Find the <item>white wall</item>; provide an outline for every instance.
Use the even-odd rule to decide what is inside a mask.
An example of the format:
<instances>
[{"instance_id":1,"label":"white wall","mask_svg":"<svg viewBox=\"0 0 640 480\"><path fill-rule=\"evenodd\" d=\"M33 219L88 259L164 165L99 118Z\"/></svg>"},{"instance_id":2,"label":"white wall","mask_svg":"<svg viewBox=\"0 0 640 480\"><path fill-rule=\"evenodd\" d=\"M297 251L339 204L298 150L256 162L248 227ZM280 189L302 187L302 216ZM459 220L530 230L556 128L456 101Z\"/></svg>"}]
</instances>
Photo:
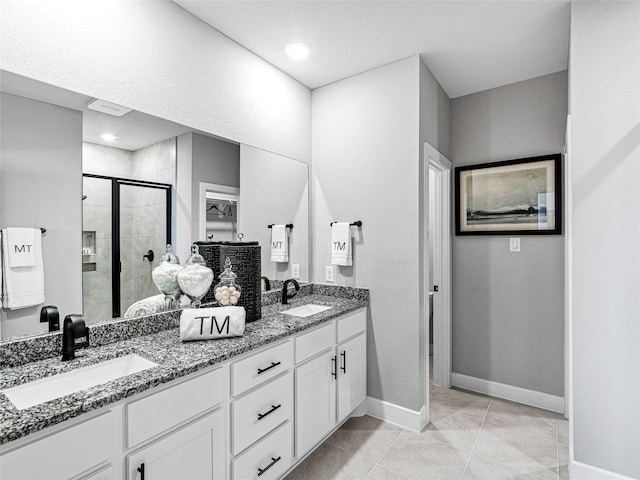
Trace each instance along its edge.
<instances>
[{"instance_id":1,"label":"white wall","mask_svg":"<svg viewBox=\"0 0 640 480\"><path fill-rule=\"evenodd\" d=\"M251 53L170 1L104 0L89 1L77 0L2 0L1 33L2 69L90 96L97 97L226 138L306 161L310 161L310 90Z\"/></svg>"},{"instance_id":2,"label":"white wall","mask_svg":"<svg viewBox=\"0 0 640 480\"><path fill-rule=\"evenodd\" d=\"M572 317L573 321L573 452L575 461L636 479L640 478L640 74L640 2L574 2L572 6L570 65L573 212L572 233L573 270L571 274L573 285ZM600 478L592 471L576 478ZM572 477L577 470L573 465Z\"/></svg>"},{"instance_id":3,"label":"white wall","mask_svg":"<svg viewBox=\"0 0 640 480\"><path fill-rule=\"evenodd\" d=\"M337 284L369 288L371 297L368 344L368 395L413 410L421 409L426 376L421 375L419 361L419 269L417 259L419 248L419 162L422 150L420 123L421 92L420 83L421 60L414 56L314 90L312 95L313 107L312 137L313 141L312 192L314 219L314 281L324 282L324 267L330 264L330 222L363 220L362 229L352 229L354 240L354 266L338 268Z\"/></svg>"},{"instance_id":4,"label":"white wall","mask_svg":"<svg viewBox=\"0 0 640 480\"><path fill-rule=\"evenodd\" d=\"M560 397L564 394L564 244L562 236L533 236L521 235L521 253L509 253L509 236L456 236L453 242L453 372ZM453 99L451 103L452 161L455 167L563 152L567 111L567 72L559 72L544 76Z\"/></svg>"},{"instance_id":5,"label":"white wall","mask_svg":"<svg viewBox=\"0 0 640 480\"><path fill-rule=\"evenodd\" d=\"M82 116L79 112L24 98L2 93L0 102L2 131L0 147L0 227L42 227L48 230L42 238L42 247L45 276L45 305L57 305L62 320L66 314L82 313L81 249L82 245L82 188L81 165ZM2 310L2 338L12 336L47 331L48 324L39 322L41 305L17 310Z\"/></svg>"}]
</instances>

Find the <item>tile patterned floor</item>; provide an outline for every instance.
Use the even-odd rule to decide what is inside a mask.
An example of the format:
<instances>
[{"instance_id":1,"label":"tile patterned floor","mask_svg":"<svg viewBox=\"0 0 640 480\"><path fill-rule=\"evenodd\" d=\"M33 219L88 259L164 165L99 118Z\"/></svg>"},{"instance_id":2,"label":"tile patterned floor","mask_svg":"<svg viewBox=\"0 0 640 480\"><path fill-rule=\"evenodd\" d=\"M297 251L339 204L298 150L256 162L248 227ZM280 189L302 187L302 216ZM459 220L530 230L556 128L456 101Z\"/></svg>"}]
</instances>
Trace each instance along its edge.
<instances>
[{"instance_id":1,"label":"tile patterned floor","mask_svg":"<svg viewBox=\"0 0 640 480\"><path fill-rule=\"evenodd\" d=\"M551 412L491 397L455 389L447 390L432 386L430 401L431 423L422 433L416 433L368 416L351 418L291 473L285 480L420 480L424 479L443 480L498 480L502 479L525 480L568 480L568 422L561 416Z\"/></svg>"}]
</instances>

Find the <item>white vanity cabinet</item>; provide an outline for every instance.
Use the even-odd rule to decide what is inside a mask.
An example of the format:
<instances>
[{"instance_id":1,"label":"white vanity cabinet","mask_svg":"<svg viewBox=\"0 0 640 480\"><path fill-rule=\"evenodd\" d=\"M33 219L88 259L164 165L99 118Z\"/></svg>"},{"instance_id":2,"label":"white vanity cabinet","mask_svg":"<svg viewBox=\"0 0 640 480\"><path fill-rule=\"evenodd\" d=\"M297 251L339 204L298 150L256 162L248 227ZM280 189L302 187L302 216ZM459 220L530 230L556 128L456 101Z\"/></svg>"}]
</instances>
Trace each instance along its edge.
<instances>
[{"instance_id":1,"label":"white vanity cabinet","mask_svg":"<svg viewBox=\"0 0 640 480\"><path fill-rule=\"evenodd\" d=\"M264 479L276 479L291 466L293 454L292 429L294 410L293 383L293 341L289 339L275 345L266 347L254 355L231 364L231 390L234 397L231 402L231 453L233 457L231 464L232 476L235 480Z\"/></svg>"},{"instance_id":2,"label":"white vanity cabinet","mask_svg":"<svg viewBox=\"0 0 640 480\"><path fill-rule=\"evenodd\" d=\"M65 428L5 454L0 457L0 479L5 480L34 480L38 479L57 480L65 480L79 477L102 463L111 461L112 455L112 448L111 437L113 417L110 411L103 414Z\"/></svg>"},{"instance_id":3,"label":"white vanity cabinet","mask_svg":"<svg viewBox=\"0 0 640 480\"><path fill-rule=\"evenodd\" d=\"M296 459L300 459L323 439L340 423L356 410L366 399L366 310L362 309L314 330L296 337L296 359L295 378L296 382L295 449Z\"/></svg>"},{"instance_id":4,"label":"white vanity cabinet","mask_svg":"<svg viewBox=\"0 0 640 480\"><path fill-rule=\"evenodd\" d=\"M365 401L366 393L366 312L363 308L240 356L77 418L34 434L0 449L0 479L5 480L57 479L76 480L227 480L278 480L333 431Z\"/></svg>"},{"instance_id":5,"label":"white vanity cabinet","mask_svg":"<svg viewBox=\"0 0 640 480\"><path fill-rule=\"evenodd\" d=\"M165 480L188 479L226 479L225 466L226 448L224 422L224 411L221 409L192 423L138 451L127 456L127 480Z\"/></svg>"},{"instance_id":6,"label":"white vanity cabinet","mask_svg":"<svg viewBox=\"0 0 640 480\"><path fill-rule=\"evenodd\" d=\"M126 480L213 479L226 479L226 443L224 403L225 397L224 368L221 367L187 380L164 390L126 404L124 408L126 413L125 434L127 453L125 461L126 467Z\"/></svg>"}]
</instances>

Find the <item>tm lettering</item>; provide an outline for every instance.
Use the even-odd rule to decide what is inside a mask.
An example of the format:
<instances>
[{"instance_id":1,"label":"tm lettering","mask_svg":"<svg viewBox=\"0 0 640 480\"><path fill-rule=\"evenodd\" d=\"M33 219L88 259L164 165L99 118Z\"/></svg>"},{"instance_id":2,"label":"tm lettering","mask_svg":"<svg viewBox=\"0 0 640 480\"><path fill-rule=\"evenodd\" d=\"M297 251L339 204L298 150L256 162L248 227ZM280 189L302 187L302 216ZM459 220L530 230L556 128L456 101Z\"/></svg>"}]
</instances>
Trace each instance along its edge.
<instances>
[{"instance_id":1,"label":"tm lettering","mask_svg":"<svg viewBox=\"0 0 640 480\"><path fill-rule=\"evenodd\" d=\"M337 251L338 250L346 250L346 242L333 242L333 249Z\"/></svg>"},{"instance_id":2,"label":"tm lettering","mask_svg":"<svg viewBox=\"0 0 640 480\"><path fill-rule=\"evenodd\" d=\"M230 317L226 316L221 326L220 326L216 317L214 316L202 316L193 318L197 320L199 319L201 323L200 328L200 335L203 335L205 323L205 320L211 319L210 328L210 334L213 335L214 331L214 324L216 330L218 334L222 334L226 326L226 334L229 335L230 323Z\"/></svg>"}]
</instances>

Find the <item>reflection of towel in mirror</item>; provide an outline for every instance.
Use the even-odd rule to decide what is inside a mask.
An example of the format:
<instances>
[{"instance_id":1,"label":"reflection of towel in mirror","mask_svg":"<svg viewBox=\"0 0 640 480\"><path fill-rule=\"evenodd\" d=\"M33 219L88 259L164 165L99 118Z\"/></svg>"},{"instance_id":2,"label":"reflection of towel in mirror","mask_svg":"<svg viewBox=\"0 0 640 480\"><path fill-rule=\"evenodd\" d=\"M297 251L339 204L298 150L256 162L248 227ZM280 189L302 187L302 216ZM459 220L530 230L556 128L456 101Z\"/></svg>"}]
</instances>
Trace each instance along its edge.
<instances>
[{"instance_id":1,"label":"reflection of towel in mirror","mask_svg":"<svg viewBox=\"0 0 640 480\"><path fill-rule=\"evenodd\" d=\"M244 335L246 314L244 307L227 306L223 307L192 309L183 309L180 319L180 336L182 341L199 340L205 340L238 336Z\"/></svg>"},{"instance_id":2,"label":"reflection of towel in mirror","mask_svg":"<svg viewBox=\"0 0 640 480\"><path fill-rule=\"evenodd\" d=\"M164 294L157 295L145 298L134 303L128 308L124 315L124 318L129 318L159 313L166 311L167 307Z\"/></svg>"},{"instance_id":3,"label":"reflection of towel in mirror","mask_svg":"<svg viewBox=\"0 0 640 480\"><path fill-rule=\"evenodd\" d=\"M39 229L30 229L33 235L27 235L24 240L32 242L27 250L26 243L14 243L18 240L15 236L10 249L10 240L6 229L2 229L2 260L1 264L2 274L2 307L9 309L18 309L38 305L44 303L45 299L44 269L43 265L41 233ZM16 249L24 251L30 250L36 262L31 266L26 266L30 260L12 262L9 252Z\"/></svg>"},{"instance_id":4,"label":"reflection of towel in mirror","mask_svg":"<svg viewBox=\"0 0 640 480\"><path fill-rule=\"evenodd\" d=\"M287 229L285 225L273 225L271 230L271 262L288 262L289 259L288 250L289 252Z\"/></svg>"},{"instance_id":5,"label":"reflection of towel in mirror","mask_svg":"<svg viewBox=\"0 0 640 480\"><path fill-rule=\"evenodd\" d=\"M41 232L38 228L36 236L36 229L32 228L22 228L6 227L7 245L7 250L10 268L21 267L36 267L36 252L35 239L41 236Z\"/></svg>"},{"instance_id":6,"label":"reflection of towel in mirror","mask_svg":"<svg viewBox=\"0 0 640 480\"><path fill-rule=\"evenodd\" d=\"M333 265L346 266L352 266L351 235L351 226L349 222L336 222L332 224L331 245L331 262Z\"/></svg>"}]
</instances>

